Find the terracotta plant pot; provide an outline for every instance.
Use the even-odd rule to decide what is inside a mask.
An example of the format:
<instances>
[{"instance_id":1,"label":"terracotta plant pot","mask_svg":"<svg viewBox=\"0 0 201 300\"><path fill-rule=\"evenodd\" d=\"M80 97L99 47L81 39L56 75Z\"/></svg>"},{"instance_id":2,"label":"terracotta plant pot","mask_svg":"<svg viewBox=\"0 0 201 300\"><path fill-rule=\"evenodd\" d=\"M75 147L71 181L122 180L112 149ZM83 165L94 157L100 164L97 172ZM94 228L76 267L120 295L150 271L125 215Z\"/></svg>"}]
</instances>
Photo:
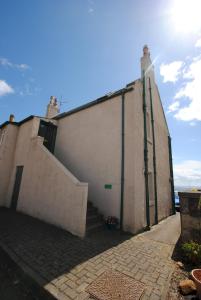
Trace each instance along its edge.
<instances>
[{"instance_id":1,"label":"terracotta plant pot","mask_svg":"<svg viewBox=\"0 0 201 300\"><path fill-rule=\"evenodd\" d=\"M192 270L191 274L192 278L195 283L197 291L198 296L200 300L201 300L201 269L196 269Z\"/></svg>"}]
</instances>

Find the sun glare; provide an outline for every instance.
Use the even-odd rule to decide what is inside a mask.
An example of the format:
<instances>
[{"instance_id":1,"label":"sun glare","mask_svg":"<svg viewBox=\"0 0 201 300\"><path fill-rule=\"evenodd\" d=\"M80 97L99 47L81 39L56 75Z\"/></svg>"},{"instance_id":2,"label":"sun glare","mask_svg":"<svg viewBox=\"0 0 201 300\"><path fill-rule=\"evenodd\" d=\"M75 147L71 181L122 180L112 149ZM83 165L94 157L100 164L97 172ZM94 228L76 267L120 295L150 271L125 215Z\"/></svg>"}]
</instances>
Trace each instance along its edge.
<instances>
[{"instance_id":1,"label":"sun glare","mask_svg":"<svg viewBox=\"0 0 201 300\"><path fill-rule=\"evenodd\" d=\"M172 14L174 29L179 32L190 33L195 33L201 30L201 0L174 0L174 3L172 9Z\"/></svg>"}]
</instances>

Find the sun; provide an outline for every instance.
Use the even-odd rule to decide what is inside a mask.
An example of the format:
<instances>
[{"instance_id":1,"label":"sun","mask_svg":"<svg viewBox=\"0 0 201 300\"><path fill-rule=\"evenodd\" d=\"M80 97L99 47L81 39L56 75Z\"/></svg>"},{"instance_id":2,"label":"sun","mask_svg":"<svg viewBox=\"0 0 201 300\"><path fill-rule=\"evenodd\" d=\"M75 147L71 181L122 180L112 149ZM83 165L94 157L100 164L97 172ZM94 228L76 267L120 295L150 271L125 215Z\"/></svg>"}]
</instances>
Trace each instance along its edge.
<instances>
[{"instance_id":1,"label":"sun","mask_svg":"<svg viewBox=\"0 0 201 300\"><path fill-rule=\"evenodd\" d=\"M201 0L174 0L173 5L171 11L171 17L172 15L174 29L179 32L188 33L196 33L200 31L201 29Z\"/></svg>"}]
</instances>

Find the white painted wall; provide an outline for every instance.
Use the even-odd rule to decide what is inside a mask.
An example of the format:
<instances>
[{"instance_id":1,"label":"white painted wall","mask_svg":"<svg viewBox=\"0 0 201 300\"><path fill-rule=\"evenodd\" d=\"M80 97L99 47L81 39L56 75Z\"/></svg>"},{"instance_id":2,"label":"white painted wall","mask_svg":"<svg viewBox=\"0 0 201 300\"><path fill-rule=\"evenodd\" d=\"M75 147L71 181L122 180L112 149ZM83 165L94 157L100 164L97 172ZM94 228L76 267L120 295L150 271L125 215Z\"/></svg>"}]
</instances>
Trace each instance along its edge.
<instances>
[{"instance_id":1,"label":"white painted wall","mask_svg":"<svg viewBox=\"0 0 201 300\"><path fill-rule=\"evenodd\" d=\"M48 150L42 145L43 139L38 137L31 140L29 151L29 155L26 163L24 169L21 186L19 197L17 210L23 212L40 219L56 225L65 229L76 235L83 237L85 233L87 201L88 184L79 182Z\"/></svg>"},{"instance_id":2,"label":"white painted wall","mask_svg":"<svg viewBox=\"0 0 201 300\"><path fill-rule=\"evenodd\" d=\"M131 92L125 94L125 181L124 208L124 230L135 233L141 230L146 226L145 213L145 194L144 171L144 126L143 121L142 98L142 94L141 83L137 80L133 86L134 90Z\"/></svg>"},{"instance_id":3,"label":"white painted wall","mask_svg":"<svg viewBox=\"0 0 201 300\"><path fill-rule=\"evenodd\" d=\"M18 132L18 128L17 126L12 124L9 124L0 130L0 141L1 139L0 148L0 206L4 206L7 200L7 195L10 177L11 175L12 168L14 157L16 142Z\"/></svg>"},{"instance_id":4,"label":"white painted wall","mask_svg":"<svg viewBox=\"0 0 201 300\"><path fill-rule=\"evenodd\" d=\"M58 120L58 126L55 151L56 156L78 179L89 183L89 198L105 217L111 215L119 218L120 214L121 163L121 96L119 96L98 104L64 118ZM105 189L105 184L112 184L112 189Z\"/></svg>"},{"instance_id":5,"label":"white painted wall","mask_svg":"<svg viewBox=\"0 0 201 300\"><path fill-rule=\"evenodd\" d=\"M170 176L169 159L168 142L168 138L169 132L165 120L160 100L158 90L156 85L153 89L154 105L155 122L156 146L157 172L158 196L158 200L159 220L163 219L170 215L172 212L171 187Z\"/></svg>"},{"instance_id":6,"label":"white painted wall","mask_svg":"<svg viewBox=\"0 0 201 300\"><path fill-rule=\"evenodd\" d=\"M76 235L83 237L85 233L88 189L88 184L79 182L43 145L43 141L41 137L37 137L39 123L41 119L35 118L20 126L16 146L14 161L12 169L12 173L9 186L9 196L6 204L9 208L14 184L16 170L16 166L23 165L24 167L18 201L17 210L58 226L67 230Z\"/></svg>"},{"instance_id":7,"label":"white painted wall","mask_svg":"<svg viewBox=\"0 0 201 300\"><path fill-rule=\"evenodd\" d=\"M121 130L121 111L122 99L120 95L106 101L58 120L58 126L55 150L56 159L47 149L42 146L40 139L36 139L40 118L35 118L21 125L17 131L12 133L17 139L16 146L10 134L10 139L12 143L4 169L12 170L9 183L8 196L5 204L9 207L15 178L16 166L24 164L24 170L19 198L18 209L26 213L62 227L80 236L84 235L85 230L88 187L77 180L68 170L72 172L80 180L89 183L89 198L104 216L113 215L120 218L121 164L121 143L122 139ZM135 233L146 226L145 186L144 179L144 135L142 89L142 83L139 79L133 86L134 90L125 94L125 178L124 201L124 230ZM154 84L152 88L154 110L155 126L158 194L158 202L159 220L168 216L171 212L171 194L168 145L168 131L165 121L157 89ZM148 139L149 158L149 171L153 173L153 153L152 134ZM153 195L150 199L150 209L152 221L154 217ZM10 157L13 157L13 167L8 164ZM112 184L112 189L105 189L105 184ZM149 101L149 91L147 87L147 104ZM4 195L3 188L0 188L0 195ZM10 151L15 148L15 153ZM151 117L149 120L151 129Z\"/></svg>"},{"instance_id":8,"label":"white painted wall","mask_svg":"<svg viewBox=\"0 0 201 300\"><path fill-rule=\"evenodd\" d=\"M89 182L89 198L99 209L104 216L113 215L119 218L120 214L121 169L121 103L121 95L65 117L58 120L58 129L56 143L55 153L59 160L81 180ZM133 86L134 90L125 94L125 151L124 206L124 230L136 233L146 226L145 180L144 171L144 130L142 88L142 84L141 80L137 80ZM154 85L153 87L153 101L155 118L157 158L158 198L159 219L166 217L170 214L171 197L170 191L171 191L169 179L169 165L167 141L168 132L162 110L159 97ZM150 213L151 225L155 220L154 190L153 145L151 128L150 101L148 85L146 91L149 116L147 121L150 132L148 139L149 161L149 171L152 175L152 185L150 188ZM105 190L104 185L110 182L113 186L112 190Z\"/></svg>"}]
</instances>

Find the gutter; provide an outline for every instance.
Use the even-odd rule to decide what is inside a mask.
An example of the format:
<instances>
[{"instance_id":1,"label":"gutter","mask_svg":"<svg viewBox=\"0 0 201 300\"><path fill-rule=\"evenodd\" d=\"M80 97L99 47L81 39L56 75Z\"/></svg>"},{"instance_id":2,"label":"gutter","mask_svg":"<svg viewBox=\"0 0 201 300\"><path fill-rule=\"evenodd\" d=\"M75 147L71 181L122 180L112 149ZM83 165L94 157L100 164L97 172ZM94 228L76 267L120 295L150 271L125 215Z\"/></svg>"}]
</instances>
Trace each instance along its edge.
<instances>
[{"instance_id":1,"label":"gutter","mask_svg":"<svg viewBox=\"0 0 201 300\"><path fill-rule=\"evenodd\" d=\"M153 150L153 159L154 177L154 185L155 203L155 224L158 224L158 201L157 184L157 177L156 160L156 155L155 138L155 131L154 122L153 105L152 94L151 81L149 76L149 82L150 100L151 116L152 132Z\"/></svg>"},{"instance_id":2,"label":"gutter","mask_svg":"<svg viewBox=\"0 0 201 300\"><path fill-rule=\"evenodd\" d=\"M144 170L145 180L145 185L146 203L146 220L147 224L146 229L149 230L150 230L150 218L149 199L149 191L148 172L148 153L147 134L147 118L146 114L147 114L146 95L145 77L145 73L143 69L143 106L144 124L144 164L145 172Z\"/></svg>"},{"instance_id":3,"label":"gutter","mask_svg":"<svg viewBox=\"0 0 201 300\"><path fill-rule=\"evenodd\" d=\"M120 211L120 228L122 231L123 227L123 221L124 203L124 178L125 160L125 154L124 156L125 150L125 94L123 91L122 96L121 115L122 113L121 120L121 141L122 139L121 148L121 186Z\"/></svg>"},{"instance_id":4,"label":"gutter","mask_svg":"<svg viewBox=\"0 0 201 300\"><path fill-rule=\"evenodd\" d=\"M168 140L169 156L169 160L170 176L171 192L172 208L172 214L176 214L175 203L174 185L174 179L173 170L172 155L171 138L172 137L168 136Z\"/></svg>"},{"instance_id":5,"label":"gutter","mask_svg":"<svg viewBox=\"0 0 201 300\"><path fill-rule=\"evenodd\" d=\"M86 109L90 108L90 107L98 104L109 100L117 96L122 95L122 93L125 93L130 91L133 90L133 87L129 87L131 86L127 87L126 87L115 92L109 93L106 95L95 100L91 102L89 102L83 105L66 112L59 114L52 119L57 120L68 116L83 110Z\"/></svg>"}]
</instances>

